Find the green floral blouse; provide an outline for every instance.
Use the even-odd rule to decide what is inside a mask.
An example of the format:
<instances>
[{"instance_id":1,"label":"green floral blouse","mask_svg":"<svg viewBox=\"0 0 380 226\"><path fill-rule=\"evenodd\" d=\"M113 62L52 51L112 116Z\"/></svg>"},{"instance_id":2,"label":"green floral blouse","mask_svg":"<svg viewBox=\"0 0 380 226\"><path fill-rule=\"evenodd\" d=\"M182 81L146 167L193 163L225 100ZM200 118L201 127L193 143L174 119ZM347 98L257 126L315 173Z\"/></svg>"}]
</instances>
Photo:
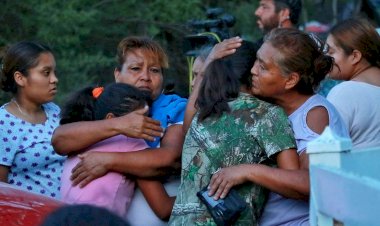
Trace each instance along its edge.
<instances>
[{"instance_id":1,"label":"green floral blouse","mask_svg":"<svg viewBox=\"0 0 380 226\"><path fill-rule=\"evenodd\" d=\"M216 225L211 216L208 212L205 205L201 203L196 193L208 184L212 175L217 169L240 164L250 164L261 163L275 166L275 154L283 150L295 147L294 136L286 115L282 109L274 105L267 103L247 94L240 94L238 98L228 103L231 109L230 113L225 113L219 118L210 117L199 123L197 114L195 115L185 139L182 156L182 163L181 182L170 220L168 225L195 225L199 226ZM256 225L261 214L266 198L267 191L262 187L252 183L246 183L235 187L240 195L248 205L235 224L245 226Z\"/></svg>"}]
</instances>

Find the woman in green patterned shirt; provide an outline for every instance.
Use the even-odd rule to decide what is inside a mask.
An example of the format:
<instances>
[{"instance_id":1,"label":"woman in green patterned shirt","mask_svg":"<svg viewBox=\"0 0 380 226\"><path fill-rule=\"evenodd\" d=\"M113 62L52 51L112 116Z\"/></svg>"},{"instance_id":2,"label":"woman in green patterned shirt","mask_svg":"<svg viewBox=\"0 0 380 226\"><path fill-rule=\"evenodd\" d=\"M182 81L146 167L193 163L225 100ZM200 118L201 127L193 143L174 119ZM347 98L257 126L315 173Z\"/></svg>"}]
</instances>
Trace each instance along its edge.
<instances>
[{"instance_id":1,"label":"woman in green patterned shirt","mask_svg":"<svg viewBox=\"0 0 380 226\"><path fill-rule=\"evenodd\" d=\"M246 92L250 87L250 69L254 62L256 52L251 43L244 41L234 54L211 62L205 71L203 80L200 84L198 97L196 102L197 110L186 136L182 156L182 162L181 183L169 223L169 225L216 225L206 207L195 194L203 188L207 186L213 173L220 168L241 164L251 164L260 163L272 166L277 165L281 168L298 169L298 157L295 150L295 141L286 115L281 108L258 99ZM234 225L256 225L259 218L265 202L267 191L262 187L252 183L246 183L236 187L237 192L247 204L247 208L243 211Z\"/></svg>"}]
</instances>

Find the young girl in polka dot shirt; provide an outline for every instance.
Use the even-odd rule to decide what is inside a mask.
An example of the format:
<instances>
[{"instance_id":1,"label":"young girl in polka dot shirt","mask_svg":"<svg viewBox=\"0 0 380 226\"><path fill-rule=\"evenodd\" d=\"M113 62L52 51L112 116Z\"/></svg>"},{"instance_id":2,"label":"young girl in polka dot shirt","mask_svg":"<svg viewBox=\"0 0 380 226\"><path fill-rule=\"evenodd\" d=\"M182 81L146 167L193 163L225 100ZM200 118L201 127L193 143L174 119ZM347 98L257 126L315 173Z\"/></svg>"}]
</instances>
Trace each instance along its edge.
<instances>
[{"instance_id":1,"label":"young girl in polka dot shirt","mask_svg":"<svg viewBox=\"0 0 380 226\"><path fill-rule=\"evenodd\" d=\"M6 182L12 184L21 189L55 198L59 198L60 182L60 178L65 157L56 154L51 144L51 138L54 130L59 124L59 120L60 108L55 104L52 101L57 92L57 85L58 81L55 70L56 66L55 59L50 48L40 43L24 41L15 44L8 50L2 62L1 69L1 87L3 91L12 93L13 97L9 102L0 107L0 181Z\"/></svg>"}]
</instances>

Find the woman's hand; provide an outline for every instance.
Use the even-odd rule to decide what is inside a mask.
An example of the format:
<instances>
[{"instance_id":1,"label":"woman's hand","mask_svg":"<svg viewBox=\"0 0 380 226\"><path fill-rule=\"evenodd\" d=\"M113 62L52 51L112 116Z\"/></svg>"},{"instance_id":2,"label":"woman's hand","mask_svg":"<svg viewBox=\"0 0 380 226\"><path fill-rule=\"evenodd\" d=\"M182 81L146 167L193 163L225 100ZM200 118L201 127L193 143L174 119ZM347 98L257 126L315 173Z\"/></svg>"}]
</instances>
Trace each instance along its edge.
<instances>
[{"instance_id":1,"label":"woman's hand","mask_svg":"<svg viewBox=\"0 0 380 226\"><path fill-rule=\"evenodd\" d=\"M232 54L236 52L236 49L240 47L243 41L239 36L227 39L226 39L221 42L216 44L211 51L206 60L203 67L203 71L207 68L208 64L217 59L219 59Z\"/></svg>"},{"instance_id":2,"label":"woman's hand","mask_svg":"<svg viewBox=\"0 0 380 226\"><path fill-rule=\"evenodd\" d=\"M80 189L85 186L92 181L104 175L108 172L107 165L112 161L111 157L112 153L92 152L81 154L77 156L82 160L72 169L72 174L70 178L72 181L73 186L79 185Z\"/></svg>"},{"instance_id":3,"label":"woman's hand","mask_svg":"<svg viewBox=\"0 0 380 226\"><path fill-rule=\"evenodd\" d=\"M208 189L209 187L209 196L213 196L216 201L220 198L225 198L229 191L232 187L243 183L247 181L246 174L247 171L245 169L246 165L242 164L240 165L232 166L227 168L223 168L214 173L212 177Z\"/></svg>"},{"instance_id":4,"label":"woman's hand","mask_svg":"<svg viewBox=\"0 0 380 226\"><path fill-rule=\"evenodd\" d=\"M52 137L52 143L55 150L58 154L63 155L80 151L102 140L121 134L135 138L140 138L152 141L154 141L155 137L163 137L163 130L160 125L160 122L146 116L149 109L145 108L136 110L125 115L104 120L74 122L58 126L55 130Z\"/></svg>"},{"instance_id":5,"label":"woman's hand","mask_svg":"<svg viewBox=\"0 0 380 226\"><path fill-rule=\"evenodd\" d=\"M117 130L121 134L131 137L136 138L140 138L145 139L150 141L154 141L155 137L163 137L163 130L160 126L160 122L151 118L146 116L146 114L150 108L146 107L144 109L140 109L120 117L114 118L111 120L118 120L117 126Z\"/></svg>"}]
</instances>

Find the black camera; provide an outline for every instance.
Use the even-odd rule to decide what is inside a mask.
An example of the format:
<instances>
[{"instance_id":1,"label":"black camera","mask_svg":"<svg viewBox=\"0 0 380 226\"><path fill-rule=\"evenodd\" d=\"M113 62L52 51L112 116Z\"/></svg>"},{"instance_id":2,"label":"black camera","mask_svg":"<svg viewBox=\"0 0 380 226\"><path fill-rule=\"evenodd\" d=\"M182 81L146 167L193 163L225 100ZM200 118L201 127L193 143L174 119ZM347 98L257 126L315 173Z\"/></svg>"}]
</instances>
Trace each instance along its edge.
<instances>
[{"instance_id":1,"label":"black camera","mask_svg":"<svg viewBox=\"0 0 380 226\"><path fill-rule=\"evenodd\" d=\"M217 34L223 36L220 38L228 38L229 34L227 29L235 24L235 17L229 14L224 14L223 15L224 11L222 8L210 8L206 11L207 19L205 20L191 20L189 23L190 27L194 30L199 32L201 31L216 32L220 34Z\"/></svg>"},{"instance_id":2,"label":"black camera","mask_svg":"<svg viewBox=\"0 0 380 226\"><path fill-rule=\"evenodd\" d=\"M197 193L197 195L204 204L206 205L209 212L218 226L229 226L233 224L239 217L241 212L246 208L247 204L239 195L234 189L231 189L228 194L224 199L215 200L208 195L208 191L207 186Z\"/></svg>"},{"instance_id":3,"label":"black camera","mask_svg":"<svg viewBox=\"0 0 380 226\"><path fill-rule=\"evenodd\" d=\"M207 16L207 20L190 20L187 25L191 28L193 35L189 35L185 37L184 51L187 56L195 56L199 55L199 50L204 47L211 47L221 41L230 37L229 28L235 24L235 17L229 14L224 14L224 10L221 8L209 8L206 12Z\"/></svg>"}]
</instances>

